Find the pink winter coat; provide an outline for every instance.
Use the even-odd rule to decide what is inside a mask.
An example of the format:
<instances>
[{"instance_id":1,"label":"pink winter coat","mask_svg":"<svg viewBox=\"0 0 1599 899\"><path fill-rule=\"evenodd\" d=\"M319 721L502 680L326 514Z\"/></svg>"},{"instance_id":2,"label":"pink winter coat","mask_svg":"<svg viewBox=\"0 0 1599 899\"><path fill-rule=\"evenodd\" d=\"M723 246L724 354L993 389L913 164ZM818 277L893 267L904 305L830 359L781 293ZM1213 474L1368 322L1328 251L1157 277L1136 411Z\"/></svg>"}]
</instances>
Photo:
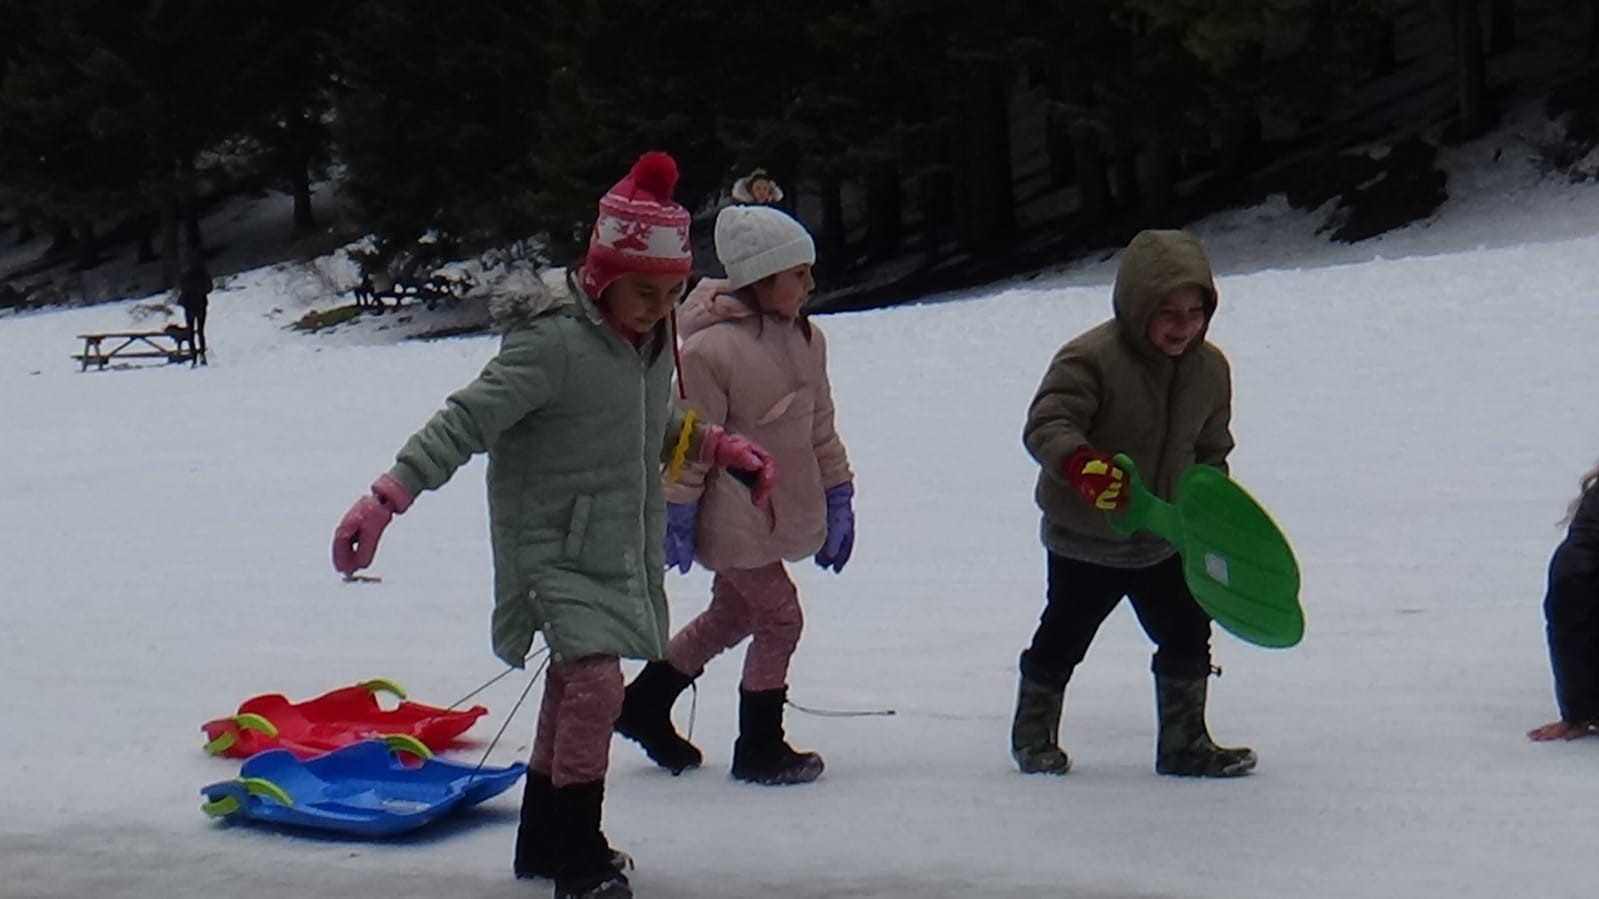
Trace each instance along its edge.
<instances>
[{"instance_id":1,"label":"pink winter coat","mask_svg":"<svg viewBox=\"0 0 1599 899\"><path fill-rule=\"evenodd\" d=\"M699 501L696 530L696 559L710 570L751 569L780 560L800 560L817 553L826 538L826 489L853 480L844 445L835 430L833 402L826 367L826 344L821 330L812 325L809 340L798 323L761 315L725 290L726 282L707 278L690 294L677 315L683 341L680 379L687 397L685 403L704 420L753 439L773 455L778 475L768 508L754 507L748 488L726 474L695 465L685 466L676 484L667 484L666 499L678 503Z\"/></svg>"}]
</instances>

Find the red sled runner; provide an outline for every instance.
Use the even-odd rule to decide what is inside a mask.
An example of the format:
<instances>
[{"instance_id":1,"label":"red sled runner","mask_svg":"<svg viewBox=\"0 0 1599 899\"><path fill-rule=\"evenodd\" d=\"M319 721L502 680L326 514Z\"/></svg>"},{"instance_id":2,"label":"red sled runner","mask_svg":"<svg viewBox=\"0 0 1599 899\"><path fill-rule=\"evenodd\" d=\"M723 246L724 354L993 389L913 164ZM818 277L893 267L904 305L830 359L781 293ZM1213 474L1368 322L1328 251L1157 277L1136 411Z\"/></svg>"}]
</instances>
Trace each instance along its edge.
<instances>
[{"instance_id":1,"label":"red sled runner","mask_svg":"<svg viewBox=\"0 0 1599 899\"><path fill-rule=\"evenodd\" d=\"M207 738L206 753L241 759L266 750L283 749L303 760L367 739L408 735L434 751L445 749L489 710L479 705L457 711L410 702L401 688L386 680L378 679L344 687L296 704L280 694L264 694L245 701L233 716L210 721L201 726ZM403 701L390 711L379 707L378 692L389 692Z\"/></svg>"}]
</instances>

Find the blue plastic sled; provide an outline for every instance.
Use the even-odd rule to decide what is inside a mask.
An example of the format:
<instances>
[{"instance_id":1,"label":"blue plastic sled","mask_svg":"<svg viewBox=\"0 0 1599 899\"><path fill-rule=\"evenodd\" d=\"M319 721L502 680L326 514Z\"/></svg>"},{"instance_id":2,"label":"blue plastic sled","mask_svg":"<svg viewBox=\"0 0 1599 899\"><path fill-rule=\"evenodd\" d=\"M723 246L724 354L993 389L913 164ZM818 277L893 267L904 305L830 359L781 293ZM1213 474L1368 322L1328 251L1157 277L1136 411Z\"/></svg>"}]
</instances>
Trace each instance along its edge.
<instances>
[{"instance_id":1,"label":"blue plastic sled","mask_svg":"<svg viewBox=\"0 0 1599 899\"><path fill-rule=\"evenodd\" d=\"M285 749L263 751L245 761L237 778L203 787L204 812L223 820L249 820L279 825L336 831L362 837L383 838L419 828L458 808L477 804L507 790L525 774L526 766L519 761L505 768L478 768L432 759L426 747L407 737L363 741L302 761ZM423 759L420 765L406 765L394 754L398 751Z\"/></svg>"}]
</instances>

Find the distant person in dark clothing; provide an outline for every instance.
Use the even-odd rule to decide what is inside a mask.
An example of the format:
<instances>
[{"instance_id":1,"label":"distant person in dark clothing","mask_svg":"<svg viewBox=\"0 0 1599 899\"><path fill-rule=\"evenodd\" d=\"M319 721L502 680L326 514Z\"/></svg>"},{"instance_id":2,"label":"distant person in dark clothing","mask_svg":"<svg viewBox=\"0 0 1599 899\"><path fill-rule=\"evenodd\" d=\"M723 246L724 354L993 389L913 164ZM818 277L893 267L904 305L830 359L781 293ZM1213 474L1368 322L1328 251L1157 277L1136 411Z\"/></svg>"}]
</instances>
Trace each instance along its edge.
<instances>
[{"instance_id":1,"label":"distant person in dark clothing","mask_svg":"<svg viewBox=\"0 0 1599 899\"><path fill-rule=\"evenodd\" d=\"M191 364L206 364L206 349L204 330L208 307L208 296L212 286L212 278L202 259L196 259L185 268L179 280L178 303L184 310L193 353Z\"/></svg>"},{"instance_id":2,"label":"distant person in dark clothing","mask_svg":"<svg viewBox=\"0 0 1599 899\"><path fill-rule=\"evenodd\" d=\"M1583 491L1569 509L1567 536L1554 552L1550 561L1544 609L1549 651L1560 718L1527 732L1532 741L1571 740L1599 732L1599 488L1599 466L1589 471L1582 481Z\"/></svg>"}]
</instances>

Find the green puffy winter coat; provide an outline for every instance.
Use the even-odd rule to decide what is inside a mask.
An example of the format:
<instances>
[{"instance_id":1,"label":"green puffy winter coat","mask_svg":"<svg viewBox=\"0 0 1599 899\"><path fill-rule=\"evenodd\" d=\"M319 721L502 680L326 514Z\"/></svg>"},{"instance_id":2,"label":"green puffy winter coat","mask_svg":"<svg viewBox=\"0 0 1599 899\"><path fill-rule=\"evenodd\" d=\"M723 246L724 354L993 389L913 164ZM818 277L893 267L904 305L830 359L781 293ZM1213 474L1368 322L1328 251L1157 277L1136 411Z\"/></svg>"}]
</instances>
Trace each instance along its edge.
<instances>
[{"instance_id":1,"label":"green puffy winter coat","mask_svg":"<svg viewBox=\"0 0 1599 899\"><path fill-rule=\"evenodd\" d=\"M495 582L492 636L495 655L520 668L540 630L556 661L600 654L642 659L664 658L669 613L663 586L664 505L661 472L683 421L671 402L672 354L664 328L640 351L617 337L581 290L569 283L543 286L518 300L520 319L476 380L448 397L444 408L406 442L391 473L415 493L443 485L474 453L489 453L487 481Z\"/></svg>"}]
</instances>

